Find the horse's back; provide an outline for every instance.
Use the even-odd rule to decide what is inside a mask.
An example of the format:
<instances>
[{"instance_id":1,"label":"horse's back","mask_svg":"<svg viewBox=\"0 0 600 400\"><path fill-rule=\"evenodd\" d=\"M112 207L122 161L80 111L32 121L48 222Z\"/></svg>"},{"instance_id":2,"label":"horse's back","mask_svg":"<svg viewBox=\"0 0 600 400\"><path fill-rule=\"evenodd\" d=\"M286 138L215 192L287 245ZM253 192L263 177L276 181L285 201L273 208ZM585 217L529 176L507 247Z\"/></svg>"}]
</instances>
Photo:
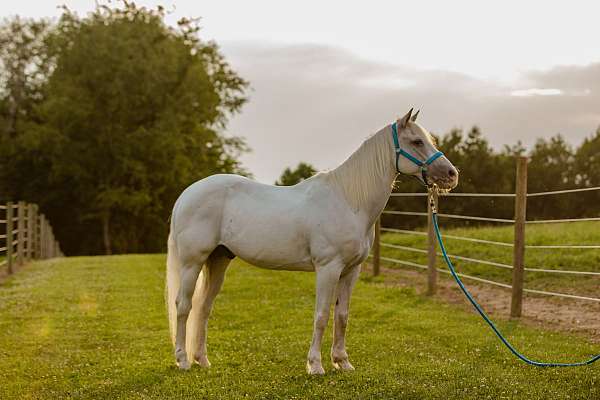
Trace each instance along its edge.
<instances>
[{"instance_id":1,"label":"horse's back","mask_svg":"<svg viewBox=\"0 0 600 400\"><path fill-rule=\"evenodd\" d=\"M186 188L180 195L176 201L173 210L172 216L174 224L173 228L177 229L178 221L180 218L186 220L196 213L203 209L212 212L215 210L207 210L212 206L217 205L226 195L226 191L230 186L247 179L237 175L223 174L219 174L210 176L195 182Z\"/></svg>"}]
</instances>

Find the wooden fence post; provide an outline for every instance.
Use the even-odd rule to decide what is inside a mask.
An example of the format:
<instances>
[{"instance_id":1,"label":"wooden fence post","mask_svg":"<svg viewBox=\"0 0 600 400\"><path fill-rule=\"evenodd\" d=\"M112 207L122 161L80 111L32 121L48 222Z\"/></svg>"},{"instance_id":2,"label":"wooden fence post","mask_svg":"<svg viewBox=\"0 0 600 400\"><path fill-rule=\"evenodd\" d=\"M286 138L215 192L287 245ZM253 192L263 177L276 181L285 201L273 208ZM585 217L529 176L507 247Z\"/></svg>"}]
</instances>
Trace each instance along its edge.
<instances>
[{"instance_id":1,"label":"wooden fence post","mask_svg":"<svg viewBox=\"0 0 600 400\"><path fill-rule=\"evenodd\" d=\"M6 256L8 271L9 275L13 273L13 220L13 202L8 202L6 206Z\"/></svg>"},{"instance_id":2,"label":"wooden fence post","mask_svg":"<svg viewBox=\"0 0 600 400\"><path fill-rule=\"evenodd\" d=\"M37 243L38 255L38 259L43 259L43 250L42 246L43 238L43 218L41 214L38 214L38 232Z\"/></svg>"},{"instance_id":3,"label":"wooden fence post","mask_svg":"<svg viewBox=\"0 0 600 400\"><path fill-rule=\"evenodd\" d=\"M517 158L515 202L514 244L513 263L512 289L511 312L511 317L517 318L521 316L522 312L523 283L524 279L525 232L527 193L527 158L521 156Z\"/></svg>"},{"instance_id":4,"label":"wooden fence post","mask_svg":"<svg viewBox=\"0 0 600 400\"><path fill-rule=\"evenodd\" d=\"M378 217L375 223L374 229L375 231L373 247L373 276L378 276L380 272L380 236L381 224L380 217Z\"/></svg>"},{"instance_id":5,"label":"wooden fence post","mask_svg":"<svg viewBox=\"0 0 600 400\"><path fill-rule=\"evenodd\" d=\"M55 256L54 251L55 245L54 247L54 242L55 240L53 231L51 226L49 223L50 236L48 244L49 250L49 258L54 258Z\"/></svg>"},{"instance_id":6,"label":"wooden fence post","mask_svg":"<svg viewBox=\"0 0 600 400\"><path fill-rule=\"evenodd\" d=\"M50 232L47 218L46 218L44 214L43 224L44 230L44 236L43 249L44 259L50 258L49 257L49 250L48 245Z\"/></svg>"},{"instance_id":7,"label":"wooden fence post","mask_svg":"<svg viewBox=\"0 0 600 400\"><path fill-rule=\"evenodd\" d=\"M46 259L48 258L48 238L49 234L48 223L46 218L44 214L43 217L43 224L42 222L43 228L43 242L42 246L43 250L43 258Z\"/></svg>"},{"instance_id":8,"label":"wooden fence post","mask_svg":"<svg viewBox=\"0 0 600 400\"><path fill-rule=\"evenodd\" d=\"M52 257L51 250L52 235L52 230L48 220L46 220L47 228L47 233L48 231L46 242L46 250L47 254L46 258L50 258Z\"/></svg>"},{"instance_id":9,"label":"wooden fence post","mask_svg":"<svg viewBox=\"0 0 600 400\"><path fill-rule=\"evenodd\" d=\"M33 204L27 204L27 229L27 246L26 257L28 261L34 259L34 240L33 242L34 234L34 219Z\"/></svg>"},{"instance_id":10,"label":"wooden fence post","mask_svg":"<svg viewBox=\"0 0 600 400\"><path fill-rule=\"evenodd\" d=\"M32 258L36 259L40 258L39 245L39 225L38 206L34 204L32 207L32 215L31 217L33 225L32 230Z\"/></svg>"},{"instance_id":11,"label":"wooden fence post","mask_svg":"<svg viewBox=\"0 0 600 400\"><path fill-rule=\"evenodd\" d=\"M51 237L52 233L50 227L47 217L44 218L45 230L45 259L50 258L50 248L49 244L51 240Z\"/></svg>"},{"instance_id":12,"label":"wooden fence post","mask_svg":"<svg viewBox=\"0 0 600 400\"><path fill-rule=\"evenodd\" d=\"M427 199L428 215L428 278L427 295L434 295L437 290L437 274L436 261L437 257L436 248L436 238L433 221L431 213L431 196L433 196L433 201L437 209L438 197L437 192L429 192Z\"/></svg>"},{"instance_id":13,"label":"wooden fence post","mask_svg":"<svg viewBox=\"0 0 600 400\"><path fill-rule=\"evenodd\" d=\"M39 255L40 259L45 259L46 255L45 249L46 235L45 217L42 213L39 216Z\"/></svg>"},{"instance_id":14,"label":"wooden fence post","mask_svg":"<svg viewBox=\"0 0 600 400\"><path fill-rule=\"evenodd\" d=\"M26 234L25 225L25 204L23 201L19 201L17 211L18 220L17 225L17 241L18 239L17 248L17 264L21 266L24 264L25 248L25 232Z\"/></svg>"}]
</instances>

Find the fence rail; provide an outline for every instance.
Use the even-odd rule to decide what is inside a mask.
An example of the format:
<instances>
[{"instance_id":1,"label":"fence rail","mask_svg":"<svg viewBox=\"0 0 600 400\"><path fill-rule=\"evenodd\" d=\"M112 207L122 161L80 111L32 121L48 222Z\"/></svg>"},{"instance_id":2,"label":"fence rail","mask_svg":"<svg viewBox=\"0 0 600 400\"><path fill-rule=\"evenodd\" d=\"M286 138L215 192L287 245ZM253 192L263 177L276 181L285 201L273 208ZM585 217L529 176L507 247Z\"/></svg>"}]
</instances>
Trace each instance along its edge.
<instances>
[{"instance_id":1,"label":"fence rail","mask_svg":"<svg viewBox=\"0 0 600 400\"><path fill-rule=\"evenodd\" d=\"M511 224L515 226L514 242L503 242L455 235L443 234L444 239L464 241L475 243L512 248L514 261L510 264L450 254L449 258L466 262L480 264L512 271L512 284L508 284L465 274L457 274L463 278L512 290L511 316L518 317L522 314L522 301L523 293L529 293L596 302L600 302L599 298L527 288L523 287L525 273L548 274L567 274L583 276L600 276L600 272L575 270L527 267L524 256L526 249L600 249L600 244L568 245L541 244L531 245L525 244L525 226L530 225L550 223L562 223L588 221L600 221L600 217L535 220L526 220L527 198L532 197L566 194L600 190L600 187L581 188L532 193L527 193L527 158L517 157L517 173L515 193L441 193L439 197L500 197L513 198L515 203L515 214L513 219L503 218L492 218L451 214L438 214L439 217ZM427 231L421 231L383 227L378 219L376 226L376 242L373 247L378 250L372 254L373 264L379 266L373 273L378 274L380 260L428 271L428 294L436 293L436 273L450 274L447 269L437 268L437 260L442 254L436 250L436 244L432 237L433 228L429 212L401 211L396 210L383 210L382 215L395 215L428 217ZM381 241L380 231L410 235L424 236L428 237L426 249L407 246ZM388 248L427 255L428 263L426 265L381 255L381 248ZM429 203L428 193L393 193L391 197L425 197Z\"/></svg>"},{"instance_id":2,"label":"fence rail","mask_svg":"<svg viewBox=\"0 0 600 400\"><path fill-rule=\"evenodd\" d=\"M476 216L470 216L451 214L438 213L438 217L456 219L461 219L482 221L493 222L514 223L514 220L510 219L492 218ZM428 213L424 212L404 211L388 210L384 210L381 214L395 215L418 216L428 216Z\"/></svg>"},{"instance_id":3,"label":"fence rail","mask_svg":"<svg viewBox=\"0 0 600 400\"><path fill-rule=\"evenodd\" d=\"M63 256L60 246L55 237L52 227L44 214L39 214L37 205L21 201L16 203L10 202L0 205L0 242L0 267L6 267L8 274L12 274L16 266L20 266L34 259L44 259Z\"/></svg>"},{"instance_id":4,"label":"fence rail","mask_svg":"<svg viewBox=\"0 0 600 400\"><path fill-rule=\"evenodd\" d=\"M515 197L516 193L478 193L456 192L451 192L447 193L440 193L440 196L447 197ZM595 191L600 190L600 186L596 186L598 187L581 188L561 190L541 192L527 193L526 196L531 197L551 195L574 193L588 191ZM428 193L417 192L412 193L392 193L390 197L426 197Z\"/></svg>"}]
</instances>

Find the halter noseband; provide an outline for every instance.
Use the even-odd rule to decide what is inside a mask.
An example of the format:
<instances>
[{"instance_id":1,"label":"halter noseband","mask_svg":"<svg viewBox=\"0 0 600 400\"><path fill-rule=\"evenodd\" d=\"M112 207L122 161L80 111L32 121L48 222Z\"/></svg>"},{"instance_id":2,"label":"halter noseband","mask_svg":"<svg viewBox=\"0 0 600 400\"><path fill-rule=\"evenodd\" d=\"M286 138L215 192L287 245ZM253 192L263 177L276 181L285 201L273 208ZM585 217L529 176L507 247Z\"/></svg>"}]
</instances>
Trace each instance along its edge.
<instances>
[{"instance_id":1,"label":"halter noseband","mask_svg":"<svg viewBox=\"0 0 600 400\"><path fill-rule=\"evenodd\" d=\"M392 131L392 135L394 143L396 157L395 162L396 172L401 173L398 167L398 162L400 154L409 160L419 167L420 167L421 175L423 179L423 183L427 186L427 167L431 164L436 160L444 154L440 151L438 151L428 158L427 160L423 161L417 158L411 154L401 148L399 143L397 126L397 122L395 122L391 125Z\"/></svg>"}]
</instances>

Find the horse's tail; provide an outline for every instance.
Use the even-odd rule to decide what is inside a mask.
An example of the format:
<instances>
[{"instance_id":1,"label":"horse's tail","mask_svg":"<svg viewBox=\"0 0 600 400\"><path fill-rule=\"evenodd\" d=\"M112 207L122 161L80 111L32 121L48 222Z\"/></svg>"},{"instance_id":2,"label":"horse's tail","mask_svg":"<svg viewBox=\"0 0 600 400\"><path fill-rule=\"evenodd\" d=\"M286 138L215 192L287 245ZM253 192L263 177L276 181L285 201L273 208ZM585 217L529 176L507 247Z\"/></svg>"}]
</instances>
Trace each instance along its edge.
<instances>
[{"instance_id":1,"label":"horse's tail","mask_svg":"<svg viewBox=\"0 0 600 400\"><path fill-rule=\"evenodd\" d=\"M170 333L173 344L175 344L175 340L177 327L177 317L176 300L180 286L180 273L181 265L175 241L171 232L168 238L168 247L166 273L166 281L165 294L169 321Z\"/></svg>"}]
</instances>

